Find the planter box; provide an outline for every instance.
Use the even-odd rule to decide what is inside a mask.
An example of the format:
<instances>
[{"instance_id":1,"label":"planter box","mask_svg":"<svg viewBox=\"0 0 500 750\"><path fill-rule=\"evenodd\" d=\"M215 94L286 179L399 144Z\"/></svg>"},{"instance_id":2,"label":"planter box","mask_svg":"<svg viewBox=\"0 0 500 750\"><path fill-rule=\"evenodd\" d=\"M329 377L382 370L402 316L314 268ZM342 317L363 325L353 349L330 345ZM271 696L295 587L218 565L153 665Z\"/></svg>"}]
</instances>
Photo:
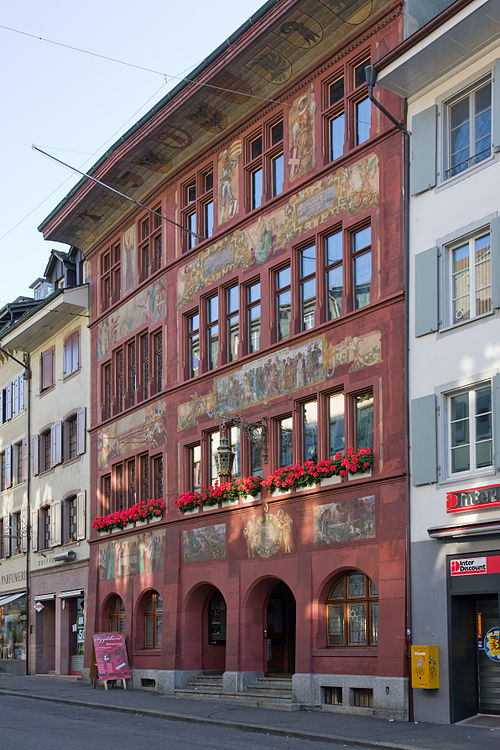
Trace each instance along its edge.
<instances>
[{"instance_id":1,"label":"planter box","mask_svg":"<svg viewBox=\"0 0 500 750\"><path fill-rule=\"evenodd\" d=\"M261 498L261 492L258 492L255 496L249 495L243 496L240 500L244 503L249 503L255 501L259 501Z\"/></svg>"},{"instance_id":2,"label":"planter box","mask_svg":"<svg viewBox=\"0 0 500 750\"><path fill-rule=\"evenodd\" d=\"M369 470L362 472L359 471L354 474L348 474L348 481L354 481L360 479L367 478L372 476L372 469L370 468Z\"/></svg>"},{"instance_id":3,"label":"planter box","mask_svg":"<svg viewBox=\"0 0 500 750\"><path fill-rule=\"evenodd\" d=\"M199 505L198 507L194 508L193 509L184 511L184 515L190 515L199 513L200 509Z\"/></svg>"},{"instance_id":4,"label":"planter box","mask_svg":"<svg viewBox=\"0 0 500 750\"><path fill-rule=\"evenodd\" d=\"M149 523L156 523L164 519L162 515L159 516L153 516L153 517L149 519Z\"/></svg>"},{"instance_id":5,"label":"planter box","mask_svg":"<svg viewBox=\"0 0 500 750\"><path fill-rule=\"evenodd\" d=\"M341 484L342 482L342 477L338 475L332 475L334 476L324 478L320 480L320 486L322 487L326 487L334 485Z\"/></svg>"},{"instance_id":6,"label":"planter box","mask_svg":"<svg viewBox=\"0 0 500 750\"><path fill-rule=\"evenodd\" d=\"M306 485L308 486L303 486L295 487L295 492L300 493L298 492L303 492L312 489L314 489L316 485L316 481L314 484Z\"/></svg>"},{"instance_id":7,"label":"planter box","mask_svg":"<svg viewBox=\"0 0 500 750\"><path fill-rule=\"evenodd\" d=\"M101 536L106 536L111 532L100 530L99 530L98 533Z\"/></svg>"},{"instance_id":8,"label":"planter box","mask_svg":"<svg viewBox=\"0 0 500 750\"><path fill-rule=\"evenodd\" d=\"M291 489L285 490L281 489L277 489L272 491L271 496L273 497L277 497L286 496L291 494Z\"/></svg>"},{"instance_id":9,"label":"planter box","mask_svg":"<svg viewBox=\"0 0 500 750\"><path fill-rule=\"evenodd\" d=\"M114 528L110 530L112 534L120 533L124 530L120 528Z\"/></svg>"},{"instance_id":10,"label":"planter box","mask_svg":"<svg viewBox=\"0 0 500 750\"><path fill-rule=\"evenodd\" d=\"M146 525L148 522L148 520L146 519L141 519L143 520L139 520L135 521L135 526L137 527Z\"/></svg>"},{"instance_id":11,"label":"planter box","mask_svg":"<svg viewBox=\"0 0 500 750\"><path fill-rule=\"evenodd\" d=\"M203 512L211 511L219 508L219 503L215 503L217 504L207 505L203 505L202 508Z\"/></svg>"},{"instance_id":12,"label":"planter box","mask_svg":"<svg viewBox=\"0 0 500 750\"><path fill-rule=\"evenodd\" d=\"M222 501L222 508L225 508L234 506L239 504L239 499L235 499L235 500L226 501Z\"/></svg>"}]
</instances>

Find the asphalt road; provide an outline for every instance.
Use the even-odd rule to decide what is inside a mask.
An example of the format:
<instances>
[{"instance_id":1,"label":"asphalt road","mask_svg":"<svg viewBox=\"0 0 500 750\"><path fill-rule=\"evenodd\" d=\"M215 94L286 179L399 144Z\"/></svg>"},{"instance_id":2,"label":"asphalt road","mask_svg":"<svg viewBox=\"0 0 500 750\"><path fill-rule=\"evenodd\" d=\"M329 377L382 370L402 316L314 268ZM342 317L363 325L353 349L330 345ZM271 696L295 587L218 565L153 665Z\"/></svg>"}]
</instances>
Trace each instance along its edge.
<instances>
[{"instance_id":1,"label":"asphalt road","mask_svg":"<svg viewBox=\"0 0 500 750\"><path fill-rule=\"evenodd\" d=\"M261 750L336 750L347 745L328 742L307 741L221 727L207 726L181 721L173 721L136 715L128 715L107 710L99 710L32 700L21 697L0 695L0 747L21 750L96 750L147 750L148 745L156 750L244 750L257 747Z\"/></svg>"}]
</instances>

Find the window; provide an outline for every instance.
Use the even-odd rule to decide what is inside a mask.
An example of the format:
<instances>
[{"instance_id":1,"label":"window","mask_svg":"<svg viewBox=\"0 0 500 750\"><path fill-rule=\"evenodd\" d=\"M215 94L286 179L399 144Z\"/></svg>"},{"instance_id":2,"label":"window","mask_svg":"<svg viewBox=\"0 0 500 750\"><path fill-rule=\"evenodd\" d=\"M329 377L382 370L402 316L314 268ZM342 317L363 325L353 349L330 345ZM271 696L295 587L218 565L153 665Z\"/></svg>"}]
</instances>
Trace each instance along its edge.
<instances>
[{"instance_id":1,"label":"window","mask_svg":"<svg viewBox=\"0 0 500 750\"><path fill-rule=\"evenodd\" d=\"M357 448L365 447L373 450L374 421L373 404L373 393L366 393L354 396L354 415L355 423L354 446Z\"/></svg>"},{"instance_id":2,"label":"window","mask_svg":"<svg viewBox=\"0 0 500 750\"><path fill-rule=\"evenodd\" d=\"M378 644L378 591L374 583L364 574L358 571L352 571L347 573L334 583L328 595L326 604L327 628L327 646L369 646Z\"/></svg>"},{"instance_id":3,"label":"window","mask_svg":"<svg viewBox=\"0 0 500 750\"><path fill-rule=\"evenodd\" d=\"M491 153L491 128L492 120L491 105L492 101L491 80L487 78L482 80L452 99L445 103L444 111L445 117L445 178L448 179L457 175L489 157Z\"/></svg>"},{"instance_id":4,"label":"window","mask_svg":"<svg viewBox=\"0 0 500 750\"><path fill-rule=\"evenodd\" d=\"M22 443L20 442L13 445L13 457L15 462L14 479L14 483L18 484L23 481L23 454Z\"/></svg>"},{"instance_id":5,"label":"window","mask_svg":"<svg viewBox=\"0 0 500 750\"><path fill-rule=\"evenodd\" d=\"M17 553L21 552L23 539L22 540L23 530L21 522L21 512L18 511L11 514L10 519L10 547L11 553Z\"/></svg>"},{"instance_id":6,"label":"window","mask_svg":"<svg viewBox=\"0 0 500 750\"><path fill-rule=\"evenodd\" d=\"M4 531L4 522L3 518L0 518L0 559L4 558L6 556L5 551L6 547L6 543L5 539L6 531Z\"/></svg>"},{"instance_id":7,"label":"window","mask_svg":"<svg viewBox=\"0 0 500 750\"><path fill-rule=\"evenodd\" d=\"M136 472L136 463L135 458L127 460L127 485L128 507L131 507L136 504L137 500Z\"/></svg>"},{"instance_id":8,"label":"window","mask_svg":"<svg viewBox=\"0 0 500 750\"><path fill-rule=\"evenodd\" d=\"M102 398L102 419L105 420L111 418L112 387L111 370L111 363L106 363L101 368L101 376Z\"/></svg>"},{"instance_id":9,"label":"window","mask_svg":"<svg viewBox=\"0 0 500 750\"><path fill-rule=\"evenodd\" d=\"M139 364L140 370L139 395L139 400L148 399L150 370L149 356L149 334L146 332L139 336L138 343L139 341L139 354L140 360Z\"/></svg>"},{"instance_id":10,"label":"window","mask_svg":"<svg viewBox=\"0 0 500 750\"><path fill-rule=\"evenodd\" d=\"M449 437L449 475L487 468L493 465L492 414L492 400L491 385L487 383L448 395Z\"/></svg>"},{"instance_id":11,"label":"window","mask_svg":"<svg viewBox=\"0 0 500 750\"><path fill-rule=\"evenodd\" d=\"M79 331L74 331L64 342L64 370L63 374L65 378L77 371L78 371L80 365L79 360L79 342L80 338Z\"/></svg>"},{"instance_id":12,"label":"window","mask_svg":"<svg viewBox=\"0 0 500 750\"><path fill-rule=\"evenodd\" d=\"M161 206L157 206L153 210L157 213L149 213L139 224L139 281L143 281L162 266L162 229Z\"/></svg>"},{"instance_id":13,"label":"window","mask_svg":"<svg viewBox=\"0 0 500 750\"><path fill-rule=\"evenodd\" d=\"M125 494L123 470L123 464L119 463L113 467L113 473L114 497L113 508L114 512L124 510L126 506L125 503Z\"/></svg>"},{"instance_id":14,"label":"window","mask_svg":"<svg viewBox=\"0 0 500 750\"><path fill-rule=\"evenodd\" d=\"M7 489L6 480L6 455L4 450L0 455L0 481L1 479L0 488L1 491Z\"/></svg>"},{"instance_id":15,"label":"window","mask_svg":"<svg viewBox=\"0 0 500 750\"><path fill-rule=\"evenodd\" d=\"M126 407L132 406L135 402L137 386L136 357L136 343L134 339L126 344L126 355L127 369L126 374L127 380Z\"/></svg>"},{"instance_id":16,"label":"window","mask_svg":"<svg viewBox=\"0 0 500 750\"><path fill-rule=\"evenodd\" d=\"M65 499L63 506L63 543L67 544L76 540L77 536L77 500L76 495Z\"/></svg>"},{"instance_id":17,"label":"window","mask_svg":"<svg viewBox=\"0 0 500 750\"><path fill-rule=\"evenodd\" d=\"M209 482L211 485L218 479L217 466L215 458L220 444L220 432L218 429L217 431L210 433L208 442L209 452L209 463L210 469Z\"/></svg>"},{"instance_id":18,"label":"window","mask_svg":"<svg viewBox=\"0 0 500 750\"><path fill-rule=\"evenodd\" d=\"M117 242L110 248L101 255L100 264L100 283L101 305L101 311L106 310L109 306L120 298L121 290L121 242Z\"/></svg>"},{"instance_id":19,"label":"window","mask_svg":"<svg viewBox=\"0 0 500 750\"><path fill-rule=\"evenodd\" d=\"M370 138L371 118L371 103L367 95L365 76L365 67L370 64L370 58L366 56L354 63L348 62L331 78L327 81L324 90L324 129L327 146L326 151L329 161L333 161L344 155L349 149L362 144Z\"/></svg>"},{"instance_id":20,"label":"window","mask_svg":"<svg viewBox=\"0 0 500 750\"><path fill-rule=\"evenodd\" d=\"M126 619L125 608L122 599L116 595L112 597L109 607L109 632L125 633Z\"/></svg>"},{"instance_id":21,"label":"window","mask_svg":"<svg viewBox=\"0 0 500 750\"><path fill-rule=\"evenodd\" d=\"M121 347L113 353L114 376L114 398L113 413L115 414L120 413L123 409L125 389L124 353L123 351L123 347Z\"/></svg>"},{"instance_id":22,"label":"window","mask_svg":"<svg viewBox=\"0 0 500 750\"><path fill-rule=\"evenodd\" d=\"M12 416L15 416L23 411L24 411L24 375L17 376L12 383ZM5 389L3 397L4 403L8 397L6 393L7 389ZM2 404L0 402L0 408L2 408Z\"/></svg>"},{"instance_id":23,"label":"window","mask_svg":"<svg viewBox=\"0 0 500 750\"><path fill-rule=\"evenodd\" d=\"M353 276L354 283L353 296L353 307L357 309L370 304L370 298L372 271L371 236L371 227L368 226L352 233Z\"/></svg>"},{"instance_id":24,"label":"window","mask_svg":"<svg viewBox=\"0 0 500 750\"><path fill-rule=\"evenodd\" d=\"M301 405L302 439L302 452L304 461L318 461L318 414L317 401L311 401Z\"/></svg>"},{"instance_id":25,"label":"window","mask_svg":"<svg viewBox=\"0 0 500 750\"><path fill-rule=\"evenodd\" d=\"M278 464L276 468L284 467L293 464L292 416L288 416L277 420L276 424L277 428L277 434Z\"/></svg>"},{"instance_id":26,"label":"window","mask_svg":"<svg viewBox=\"0 0 500 750\"><path fill-rule=\"evenodd\" d=\"M185 250L190 250L199 242L212 236L214 229L213 170L211 166L198 173L196 177L182 187L183 219L183 225L188 231L183 232L183 246Z\"/></svg>"},{"instance_id":27,"label":"window","mask_svg":"<svg viewBox=\"0 0 500 750\"><path fill-rule=\"evenodd\" d=\"M153 395L161 392L162 388L163 361L162 338L162 331L161 330L152 334L151 339L153 363L153 369L152 386L151 391Z\"/></svg>"},{"instance_id":28,"label":"window","mask_svg":"<svg viewBox=\"0 0 500 750\"><path fill-rule=\"evenodd\" d=\"M226 328L227 350L227 361L233 361L238 358L239 335L239 286L236 284L226 290Z\"/></svg>"},{"instance_id":29,"label":"window","mask_svg":"<svg viewBox=\"0 0 500 750\"><path fill-rule=\"evenodd\" d=\"M491 249L490 232L484 230L479 233L448 247L450 288L449 292L450 306L450 324L476 317L491 311L492 303L491 268Z\"/></svg>"},{"instance_id":30,"label":"window","mask_svg":"<svg viewBox=\"0 0 500 750\"><path fill-rule=\"evenodd\" d=\"M289 337L291 330L291 272L290 265L284 268L275 272L276 317L277 335L277 340L282 340Z\"/></svg>"},{"instance_id":31,"label":"window","mask_svg":"<svg viewBox=\"0 0 500 750\"><path fill-rule=\"evenodd\" d=\"M139 467L139 500L142 501L146 500L150 498L149 489L149 454L142 454L138 457Z\"/></svg>"},{"instance_id":32,"label":"window","mask_svg":"<svg viewBox=\"0 0 500 750\"><path fill-rule=\"evenodd\" d=\"M188 349L188 371L189 377L194 377L199 374L200 352L200 321L198 312L188 316L187 321Z\"/></svg>"},{"instance_id":33,"label":"window","mask_svg":"<svg viewBox=\"0 0 500 750\"><path fill-rule=\"evenodd\" d=\"M206 300L206 318L207 322L206 326L208 355L208 369L210 370L216 368L218 363L219 341L219 324L218 326L219 313L218 309L219 305L219 298L217 294Z\"/></svg>"},{"instance_id":34,"label":"window","mask_svg":"<svg viewBox=\"0 0 500 750\"><path fill-rule=\"evenodd\" d=\"M144 625L144 649L155 649L161 647L162 624L163 604L162 597L157 593L151 593L148 598L145 608L144 613L145 620Z\"/></svg>"},{"instance_id":35,"label":"window","mask_svg":"<svg viewBox=\"0 0 500 750\"><path fill-rule=\"evenodd\" d=\"M104 515L111 513L111 475L107 474L101 478L101 514Z\"/></svg>"},{"instance_id":36,"label":"window","mask_svg":"<svg viewBox=\"0 0 500 750\"><path fill-rule=\"evenodd\" d=\"M327 402L328 436L328 454L331 459L340 451L344 453L345 447L345 434L344 395L341 393L328 395ZM361 445L359 447L368 447Z\"/></svg>"},{"instance_id":37,"label":"window","mask_svg":"<svg viewBox=\"0 0 500 750\"><path fill-rule=\"evenodd\" d=\"M50 548L50 543L51 539L50 532L51 521L50 514L50 506L45 506L40 509L39 518L39 533L38 537L39 541L39 549L44 550Z\"/></svg>"},{"instance_id":38,"label":"window","mask_svg":"<svg viewBox=\"0 0 500 750\"><path fill-rule=\"evenodd\" d=\"M299 251L299 287L300 309L300 318L301 330L307 330L315 326L316 289L316 250L315 245L311 245Z\"/></svg>"},{"instance_id":39,"label":"window","mask_svg":"<svg viewBox=\"0 0 500 750\"><path fill-rule=\"evenodd\" d=\"M248 189L248 206L251 211L260 207L265 200L278 196L284 191L283 119L266 124L248 139L246 145L246 177Z\"/></svg>"},{"instance_id":40,"label":"window","mask_svg":"<svg viewBox=\"0 0 500 750\"><path fill-rule=\"evenodd\" d=\"M152 458L153 491L153 495L155 499L163 498L163 456L159 455Z\"/></svg>"},{"instance_id":41,"label":"window","mask_svg":"<svg viewBox=\"0 0 500 750\"><path fill-rule=\"evenodd\" d=\"M189 489L192 491L199 491L201 487L201 447L199 443L188 448L189 468Z\"/></svg>"},{"instance_id":42,"label":"window","mask_svg":"<svg viewBox=\"0 0 500 750\"><path fill-rule=\"evenodd\" d=\"M42 352L40 359L40 391L43 392L53 387L54 383L54 349L50 349Z\"/></svg>"},{"instance_id":43,"label":"window","mask_svg":"<svg viewBox=\"0 0 500 750\"><path fill-rule=\"evenodd\" d=\"M343 283L343 248L342 231L337 231L325 237L324 242L325 266L326 293L327 307L326 316L327 320L332 320L338 318L342 313Z\"/></svg>"},{"instance_id":44,"label":"window","mask_svg":"<svg viewBox=\"0 0 500 750\"><path fill-rule=\"evenodd\" d=\"M246 312L248 351L250 353L260 350L261 324L261 286L259 281L250 285L246 289L247 305Z\"/></svg>"},{"instance_id":45,"label":"window","mask_svg":"<svg viewBox=\"0 0 500 750\"><path fill-rule=\"evenodd\" d=\"M250 475L255 476L262 476L262 428L260 427L253 430L249 439L249 449L250 459L249 463Z\"/></svg>"},{"instance_id":46,"label":"window","mask_svg":"<svg viewBox=\"0 0 500 750\"><path fill-rule=\"evenodd\" d=\"M40 472L48 471L51 467L52 452L51 437L51 429L45 431L40 434Z\"/></svg>"}]
</instances>

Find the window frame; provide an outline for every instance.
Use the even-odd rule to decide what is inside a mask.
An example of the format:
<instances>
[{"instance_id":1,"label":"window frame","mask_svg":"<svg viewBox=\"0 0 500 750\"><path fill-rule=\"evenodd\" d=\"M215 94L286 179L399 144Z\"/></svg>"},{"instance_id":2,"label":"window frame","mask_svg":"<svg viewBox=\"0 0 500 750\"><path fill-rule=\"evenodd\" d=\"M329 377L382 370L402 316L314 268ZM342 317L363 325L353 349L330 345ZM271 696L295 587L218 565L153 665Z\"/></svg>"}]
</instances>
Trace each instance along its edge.
<instances>
[{"instance_id":1,"label":"window frame","mask_svg":"<svg viewBox=\"0 0 500 750\"><path fill-rule=\"evenodd\" d=\"M215 195L213 186L214 170L214 163L210 162L185 181L181 186L181 205L182 225L191 232L182 230L181 246L183 252L188 252L194 249L199 244L212 238L216 229ZM211 205L211 217L206 209Z\"/></svg>"},{"instance_id":2,"label":"window frame","mask_svg":"<svg viewBox=\"0 0 500 750\"><path fill-rule=\"evenodd\" d=\"M100 311L103 312L117 302L121 296L121 247L122 239L121 237L112 243L106 249L102 251L99 257L99 269Z\"/></svg>"},{"instance_id":3,"label":"window frame","mask_svg":"<svg viewBox=\"0 0 500 750\"><path fill-rule=\"evenodd\" d=\"M64 339L63 348L63 380L80 371L81 366L80 357L80 330L78 329L72 332ZM75 361L75 348L76 350L76 364ZM68 361L69 359L69 370L67 367Z\"/></svg>"},{"instance_id":4,"label":"window frame","mask_svg":"<svg viewBox=\"0 0 500 750\"><path fill-rule=\"evenodd\" d=\"M492 257L494 250L492 243L492 223L486 223L479 227L442 244L443 294L443 307L441 318L444 322L444 326L439 327L453 327L470 322L491 314L493 310L493 261ZM490 268L489 272L490 282L490 310L472 315L472 310L475 306L475 299L478 287L473 288L470 282L471 278L476 279L474 263L471 271L471 262L474 258L474 252L471 244L487 235L490 237L489 252L489 258ZM462 317L456 320L453 319L453 269L452 252L466 244L470 245L468 254L469 264L468 268L469 274L469 317Z\"/></svg>"},{"instance_id":5,"label":"window frame","mask_svg":"<svg viewBox=\"0 0 500 750\"><path fill-rule=\"evenodd\" d=\"M157 591L149 591L145 598L144 607L144 642L143 646L144 650L160 650L162 643L162 623L164 610L163 605L163 599ZM152 641L151 645L147 645L148 619L152 620ZM157 633L158 617L160 618L160 629L159 638ZM151 612L147 609L151 601ZM158 599L161 603L161 607L158 609Z\"/></svg>"},{"instance_id":6,"label":"window frame","mask_svg":"<svg viewBox=\"0 0 500 750\"><path fill-rule=\"evenodd\" d=\"M263 205L283 194L287 185L287 179L285 165L285 139L284 116L282 112L274 114L273 118L263 123L248 136L246 137L244 145L245 165L245 184L246 208L247 212L257 210ZM278 158L282 158L282 175L279 191L276 188L274 167ZM259 199L257 201L255 177L259 172L261 176L261 187ZM281 124L281 137L274 139L275 128ZM259 148L254 149L254 145L260 141Z\"/></svg>"},{"instance_id":7,"label":"window frame","mask_svg":"<svg viewBox=\"0 0 500 750\"><path fill-rule=\"evenodd\" d=\"M494 406L493 381L489 377L464 386L459 386L445 390L441 395L443 419L442 427L443 441L443 479L453 481L461 480L462 478L489 475L495 471L495 440L500 438L495 435L494 424ZM488 466L480 467L475 466L476 461L470 461L475 452L476 443L472 443L471 437L476 435L475 425L470 430L471 416L471 400L469 396L469 469L464 471L452 472L451 406L450 398L465 393L472 393L484 387L488 385L490 390L491 448L491 462Z\"/></svg>"},{"instance_id":8,"label":"window frame","mask_svg":"<svg viewBox=\"0 0 500 750\"><path fill-rule=\"evenodd\" d=\"M161 203L151 210L157 213L149 212L137 221L138 249L138 280L140 284L147 279L162 267L163 263L163 223L161 218L158 214L162 214L162 208Z\"/></svg>"},{"instance_id":9,"label":"window frame","mask_svg":"<svg viewBox=\"0 0 500 750\"><path fill-rule=\"evenodd\" d=\"M326 649L343 648L373 648L378 646L378 609L380 597L378 588L370 577L362 571L357 569L350 569L335 577L330 582L325 598ZM365 643L350 642L349 611L349 605L354 603L365 605L366 616L365 621L365 633L366 639ZM329 607L343 607L343 643L330 643ZM349 595L348 586L349 575L364 575L365 588L364 595L360 597ZM373 639L373 605L377 605L377 638ZM330 596L333 590L341 581L343 585L343 597L334 597ZM371 593L372 584L377 593Z\"/></svg>"}]
</instances>

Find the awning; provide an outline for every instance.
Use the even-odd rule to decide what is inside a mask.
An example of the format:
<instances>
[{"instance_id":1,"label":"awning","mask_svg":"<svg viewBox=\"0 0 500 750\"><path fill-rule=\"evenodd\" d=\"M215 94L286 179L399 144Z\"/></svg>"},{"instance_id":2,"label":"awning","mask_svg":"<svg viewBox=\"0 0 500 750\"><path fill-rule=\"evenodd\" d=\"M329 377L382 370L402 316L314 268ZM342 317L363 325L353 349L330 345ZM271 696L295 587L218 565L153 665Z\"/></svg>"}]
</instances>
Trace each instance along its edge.
<instances>
[{"instance_id":1,"label":"awning","mask_svg":"<svg viewBox=\"0 0 500 750\"><path fill-rule=\"evenodd\" d=\"M13 594L5 595L0 597L0 606L6 605L7 604L17 599L26 595L26 594L25 590L24 592L20 592Z\"/></svg>"},{"instance_id":2,"label":"awning","mask_svg":"<svg viewBox=\"0 0 500 750\"><path fill-rule=\"evenodd\" d=\"M35 601L45 601L54 600L55 598L55 593L48 593L50 594L45 594L35 595L34 597Z\"/></svg>"},{"instance_id":3,"label":"awning","mask_svg":"<svg viewBox=\"0 0 500 750\"><path fill-rule=\"evenodd\" d=\"M458 539L478 535L498 534L500 531L500 520L492 520L488 521L471 523L460 525L453 525L436 527L432 527L427 530L430 538L435 539Z\"/></svg>"},{"instance_id":4,"label":"awning","mask_svg":"<svg viewBox=\"0 0 500 750\"><path fill-rule=\"evenodd\" d=\"M62 599L68 598L72 598L82 596L84 592L81 588L77 590L72 590L59 592L57 596Z\"/></svg>"}]
</instances>

